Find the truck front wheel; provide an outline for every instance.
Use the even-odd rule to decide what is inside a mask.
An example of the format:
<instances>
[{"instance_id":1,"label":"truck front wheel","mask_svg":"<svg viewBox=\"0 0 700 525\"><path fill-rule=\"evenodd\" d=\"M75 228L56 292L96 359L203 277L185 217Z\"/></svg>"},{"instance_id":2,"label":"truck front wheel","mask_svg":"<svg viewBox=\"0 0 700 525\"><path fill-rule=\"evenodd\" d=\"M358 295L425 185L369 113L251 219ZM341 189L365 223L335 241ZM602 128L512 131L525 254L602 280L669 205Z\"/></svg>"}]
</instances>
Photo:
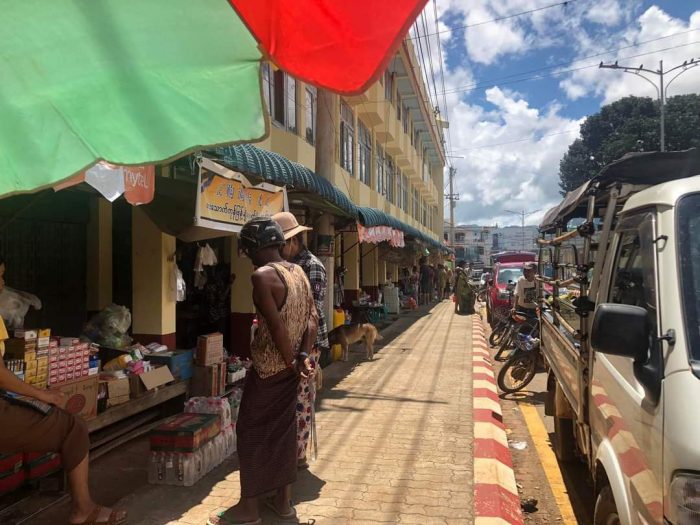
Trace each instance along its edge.
<instances>
[{"instance_id":1,"label":"truck front wheel","mask_svg":"<svg viewBox=\"0 0 700 525\"><path fill-rule=\"evenodd\" d=\"M593 521L594 525L620 525L620 518L615 503L611 487L606 484L599 493L596 501Z\"/></svg>"}]
</instances>

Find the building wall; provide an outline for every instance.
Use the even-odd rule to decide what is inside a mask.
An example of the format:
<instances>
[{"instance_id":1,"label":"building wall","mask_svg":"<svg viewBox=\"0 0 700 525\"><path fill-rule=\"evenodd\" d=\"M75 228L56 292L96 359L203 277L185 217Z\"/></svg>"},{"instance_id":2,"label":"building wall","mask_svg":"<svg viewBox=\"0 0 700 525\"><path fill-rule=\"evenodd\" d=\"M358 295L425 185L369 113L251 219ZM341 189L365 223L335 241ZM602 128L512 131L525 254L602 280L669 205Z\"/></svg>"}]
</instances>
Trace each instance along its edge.
<instances>
[{"instance_id":1,"label":"building wall","mask_svg":"<svg viewBox=\"0 0 700 525\"><path fill-rule=\"evenodd\" d=\"M444 216L443 198L444 156L441 145L434 142L441 132L431 110L409 109L406 125L406 108L399 97L396 78L388 82L393 86L391 100L387 99L386 76L373 85L363 95L352 97L335 97L332 117L336 129L335 166L332 183L358 205L377 208L422 231L436 239L441 239ZM316 107L313 97L316 89L291 78L268 63L263 70L263 90L272 125L269 138L257 145L282 155L313 170L315 166L314 132ZM403 60L406 69L416 70L417 66L411 47L407 46L398 52L395 60ZM430 133L422 132L417 145L411 124L418 118L425 123L427 114ZM424 156L422 146L428 144L440 152L441 160L436 162ZM415 85L415 91L421 93L420 100L424 100L423 85ZM390 158L394 173L393 181L388 175ZM347 139L349 129L352 139Z\"/></svg>"}]
</instances>

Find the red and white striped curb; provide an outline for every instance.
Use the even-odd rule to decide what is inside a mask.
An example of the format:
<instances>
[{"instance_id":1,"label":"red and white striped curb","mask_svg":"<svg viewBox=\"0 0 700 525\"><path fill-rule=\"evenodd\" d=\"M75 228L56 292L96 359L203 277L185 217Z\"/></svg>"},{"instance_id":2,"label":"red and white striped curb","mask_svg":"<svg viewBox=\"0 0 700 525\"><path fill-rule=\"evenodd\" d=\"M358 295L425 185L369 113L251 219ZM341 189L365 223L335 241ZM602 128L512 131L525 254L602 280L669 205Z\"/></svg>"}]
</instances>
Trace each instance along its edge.
<instances>
[{"instance_id":1,"label":"red and white striped curb","mask_svg":"<svg viewBox=\"0 0 700 525\"><path fill-rule=\"evenodd\" d=\"M472 345L473 349L473 393L474 449L474 525L523 525L523 520L519 496L517 488L500 405L493 367L486 340L483 324L479 316L475 315L473 319Z\"/></svg>"}]
</instances>

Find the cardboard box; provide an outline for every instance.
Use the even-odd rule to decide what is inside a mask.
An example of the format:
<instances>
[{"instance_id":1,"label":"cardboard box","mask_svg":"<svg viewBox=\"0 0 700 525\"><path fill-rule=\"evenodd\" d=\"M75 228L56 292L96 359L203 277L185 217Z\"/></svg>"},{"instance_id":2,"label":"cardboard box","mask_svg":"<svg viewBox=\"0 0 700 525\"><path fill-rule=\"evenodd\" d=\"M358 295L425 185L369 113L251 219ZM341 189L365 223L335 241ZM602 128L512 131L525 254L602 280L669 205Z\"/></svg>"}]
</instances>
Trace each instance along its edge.
<instances>
[{"instance_id":1,"label":"cardboard box","mask_svg":"<svg viewBox=\"0 0 700 525\"><path fill-rule=\"evenodd\" d=\"M226 363L217 363L217 364L206 366L195 366L193 376L190 382L190 397L198 396L209 397L222 395L225 389L226 367Z\"/></svg>"},{"instance_id":2,"label":"cardboard box","mask_svg":"<svg viewBox=\"0 0 700 525\"><path fill-rule=\"evenodd\" d=\"M28 340L26 341L38 339L38 334L37 330L19 329L14 331L14 337L19 339Z\"/></svg>"},{"instance_id":3,"label":"cardboard box","mask_svg":"<svg viewBox=\"0 0 700 525\"><path fill-rule=\"evenodd\" d=\"M97 377L88 377L55 386L54 388L64 393L66 399L65 410L71 413L79 415L85 420L89 420L95 418L97 414L97 403L98 381ZM59 381L62 379L59 374Z\"/></svg>"},{"instance_id":4,"label":"cardboard box","mask_svg":"<svg viewBox=\"0 0 700 525\"><path fill-rule=\"evenodd\" d=\"M23 461L28 480L33 480L42 478L59 471L62 467L61 456L55 453L37 453L25 453Z\"/></svg>"},{"instance_id":5,"label":"cardboard box","mask_svg":"<svg viewBox=\"0 0 700 525\"><path fill-rule=\"evenodd\" d=\"M185 413L174 416L150 432L151 451L170 451L193 452L218 435L221 429L221 422L218 415Z\"/></svg>"},{"instance_id":6,"label":"cardboard box","mask_svg":"<svg viewBox=\"0 0 700 525\"><path fill-rule=\"evenodd\" d=\"M189 380L193 374L193 350L177 350L175 351L162 352L157 354L149 355L145 358L150 362L165 365L169 368L174 377L181 380Z\"/></svg>"},{"instance_id":7,"label":"cardboard box","mask_svg":"<svg viewBox=\"0 0 700 525\"><path fill-rule=\"evenodd\" d=\"M39 337L37 340L37 346L41 348L47 348L49 347L50 339L49 337Z\"/></svg>"},{"instance_id":8,"label":"cardboard box","mask_svg":"<svg viewBox=\"0 0 700 525\"><path fill-rule=\"evenodd\" d=\"M143 396L147 392L167 384L175 380L167 366L160 366L142 374L129 376L130 395L131 399Z\"/></svg>"},{"instance_id":9,"label":"cardboard box","mask_svg":"<svg viewBox=\"0 0 700 525\"><path fill-rule=\"evenodd\" d=\"M51 336L51 329L49 328L42 328L37 331L37 334L38 338L50 338Z\"/></svg>"},{"instance_id":10,"label":"cardboard box","mask_svg":"<svg viewBox=\"0 0 700 525\"><path fill-rule=\"evenodd\" d=\"M107 388L108 398L116 398L126 396L128 397L130 390L128 377L120 378L112 379L107 381Z\"/></svg>"},{"instance_id":11,"label":"cardboard box","mask_svg":"<svg viewBox=\"0 0 700 525\"><path fill-rule=\"evenodd\" d=\"M199 336L197 344L196 363L201 366L206 366L223 361L223 334L219 333L214 333L205 335Z\"/></svg>"}]
</instances>

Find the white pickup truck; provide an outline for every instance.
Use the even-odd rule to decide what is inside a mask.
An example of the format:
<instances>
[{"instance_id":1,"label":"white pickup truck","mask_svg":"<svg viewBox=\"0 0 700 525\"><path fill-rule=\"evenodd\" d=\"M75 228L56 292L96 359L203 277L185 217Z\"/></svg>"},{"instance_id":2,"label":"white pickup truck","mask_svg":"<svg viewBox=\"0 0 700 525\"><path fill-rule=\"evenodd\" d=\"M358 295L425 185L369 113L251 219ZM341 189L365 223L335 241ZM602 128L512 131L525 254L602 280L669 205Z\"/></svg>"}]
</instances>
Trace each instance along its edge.
<instances>
[{"instance_id":1,"label":"white pickup truck","mask_svg":"<svg viewBox=\"0 0 700 525\"><path fill-rule=\"evenodd\" d=\"M581 460L588 465L596 493L594 525L670 524L677 525L700 524L700 150L629 154L604 168L597 177L566 196L561 204L548 212L540 226L539 282L542 291L551 293L550 308L544 308L541 318L541 347L549 368L546 414L554 417L554 449L561 462Z\"/></svg>"}]
</instances>

